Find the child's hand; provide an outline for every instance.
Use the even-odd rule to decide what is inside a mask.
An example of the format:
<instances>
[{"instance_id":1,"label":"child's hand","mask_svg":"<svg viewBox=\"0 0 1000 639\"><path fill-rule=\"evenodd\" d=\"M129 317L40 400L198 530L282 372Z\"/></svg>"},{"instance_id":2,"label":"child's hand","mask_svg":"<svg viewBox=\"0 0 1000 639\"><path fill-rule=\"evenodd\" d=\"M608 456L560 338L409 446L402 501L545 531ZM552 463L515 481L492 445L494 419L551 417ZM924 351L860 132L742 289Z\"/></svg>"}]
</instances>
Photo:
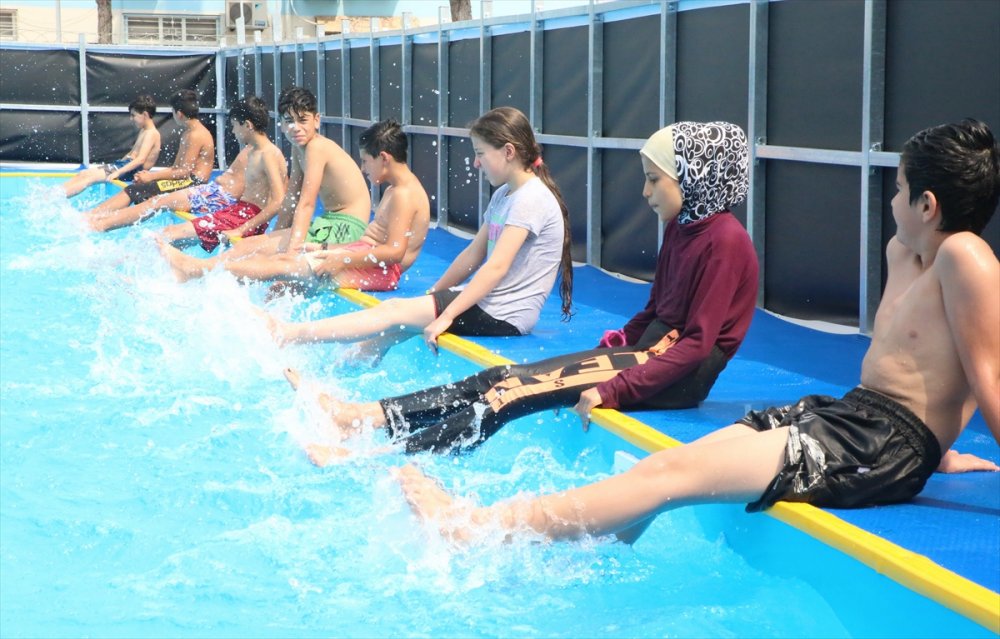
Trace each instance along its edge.
<instances>
[{"instance_id":1,"label":"child's hand","mask_svg":"<svg viewBox=\"0 0 1000 639\"><path fill-rule=\"evenodd\" d=\"M428 347L437 355L438 354L437 339L443 333L451 326L452 320L443 316L439 316L429 324L425 328L423 332L424 340Z\"/></svg>"},{"instance_id":2,"label":"child's hand","mask_svg":"<svg viewBox=\"0 0 1000 639\"><path fill-rule=\"evenodd\" d=\"M579 401L574 407L574 411L580 416L582 427L584 432L588 431L591 418L591 413L593 409L601 405L603 401L599 393L595 387L582 392Z\"/></svg>"},{"instance_id":3,"label":"child's hand","mask_svg":"<svg viewBox=\"0 0 1000 639\"><path fill-rule=\"evenodd\" d=\"M950 449L942 456L940 464L936 470L942 473L958 473L978 471L996 471L1000 470L1000 466L989 460L984 459L971 454L963 454L959 453L953 449Z\"/></svg>"},{"instance_id":4,"label":"child's hand","mask_svg":"<svg viewBox=\"0 0 1000 639\"><path fill-rule=\"evenodd\" d=\"M244 231L243 229L237 228L238 229L227 230L223 232L220 238L225 240L227 243L232 244L242 239Z\"/></svg>"}]
</instances>

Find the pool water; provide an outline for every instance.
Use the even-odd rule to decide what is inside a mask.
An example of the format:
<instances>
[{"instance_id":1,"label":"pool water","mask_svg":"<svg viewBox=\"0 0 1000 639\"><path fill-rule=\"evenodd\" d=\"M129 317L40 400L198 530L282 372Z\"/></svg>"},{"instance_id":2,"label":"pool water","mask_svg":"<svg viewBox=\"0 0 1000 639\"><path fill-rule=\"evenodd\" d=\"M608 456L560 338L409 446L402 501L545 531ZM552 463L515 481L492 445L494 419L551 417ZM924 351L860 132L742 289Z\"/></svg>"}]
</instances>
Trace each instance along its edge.
<instances>
[{"instance_id":1,"label":"pool water","mask_svg":"<svg viewBox=\"0 0 1000 639\"><path fill-rule=\"evenodd\" d=\"M416 339L395 348L376 369L353 363L349 346L276 347L249 308L263 305L263 287L241 285L223 272L179 286L151 243L152 232L173 220L164 215L141 226L98 236L83 232L78 209L104 197L98 186L68 204L53 190L59 180L3 177L0 184L0 633L5 637L48 636L413 636L633 637L646 636L823 636L987 635L986 631L767 517L742 515L738 506L696 508L661 516L633 548L596 539L553 546L523 535L506 545L492 539L463 552L451 548L411 516L388 469L413 460L449 488L489 503L522 492L552 492L612 473L617 449L629 449L598 429L583 437L572 415L541 414L519 420L469 456L363 458L322 470L308 464L299 443L320 436L322 421L308 393L292 393L280 372L290 364L343 398L367 400L458 379L477 368L446 353L435 359ZM348 308L331 295L278 300L270 310L285 317L316 317ZM382 443L372 435L355 444L360 450Z\"/></svg>"}]
</instances>

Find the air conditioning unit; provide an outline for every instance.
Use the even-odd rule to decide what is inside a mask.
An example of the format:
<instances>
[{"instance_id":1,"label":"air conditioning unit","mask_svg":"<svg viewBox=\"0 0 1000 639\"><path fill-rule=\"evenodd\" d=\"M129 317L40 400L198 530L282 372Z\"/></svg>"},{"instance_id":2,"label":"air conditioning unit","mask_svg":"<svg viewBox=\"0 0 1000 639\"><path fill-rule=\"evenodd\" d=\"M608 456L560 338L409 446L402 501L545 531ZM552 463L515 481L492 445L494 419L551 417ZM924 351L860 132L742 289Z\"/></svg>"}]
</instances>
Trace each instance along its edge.
<instances>
[{"instance_id":1,"label":"air conditioning unit","mask_svg":"<svg viewBox=\"0 0 1000 639\"><path fill-rule=\"evenodd\" d=\"M244 20L245 28L257 30L265 29L268 25L267 14L267 3L264 1L242 0L226 0L226 15L227 25L230 30L235 30L237 20L242 16Z\"/></svg>"}]
</instances>

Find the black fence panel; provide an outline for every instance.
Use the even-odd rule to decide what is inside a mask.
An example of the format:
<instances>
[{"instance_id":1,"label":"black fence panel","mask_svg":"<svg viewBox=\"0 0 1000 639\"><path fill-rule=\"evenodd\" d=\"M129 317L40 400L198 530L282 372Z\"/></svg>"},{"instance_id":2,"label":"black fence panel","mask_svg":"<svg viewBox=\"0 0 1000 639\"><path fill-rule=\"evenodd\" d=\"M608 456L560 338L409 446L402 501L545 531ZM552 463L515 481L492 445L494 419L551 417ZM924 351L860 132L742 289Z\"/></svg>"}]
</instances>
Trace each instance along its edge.
<instances>
[{"instance_id":1,"label":"black fence panel","mask_svg":"<svg viewBox=\"0 0 1000 639\"><path fill-rule=\"evenodd\" d=\"M654 272L659 236L658 219L642 196L643 172L639 154L635 151L619 150L603 150L602 155L603 188L601 202L603 214L601 228L602 242L601 263L606 269L640 279L651 280Z\"/></svg>"},{"instance_id":2,"label":"black fence panel","mask_svg":"<svg viewBox=\"0 0 1000 639\"><path fill-rule=\"evenodd\" d=\"M282 51L279 55L279 62L280 66L279 73L280 83L276 89L280 95L281 90L291 86L297 86L296 78L295 65L296 53L293 51Z\"/></svg>"},{"instance_id":3,"label":"black fence panel","mask_svg":"<svg viewBox=\"0 0 1000 639\"><path fill-rule=\"evenodd\" d=\"M184 89L194 89L199 95L200 107L213 108L216 102L216 82L215 55L197 56L159 57L96 53L86 53L88 99L89 105L127 105L139 94L151 94L159 107L169 112L169 100L177 92Z\"/></svg>"},{"instance_id":4,"label":"black fence panel","mask_svg":"<svg viewBox=\"0 0 1000 639\"><path fill-rule=\"evenodd\" d=\"M479 89L480 81L479 39L466 39L449 43L449 69L448 116L447 125L457 127L466 127L480 115Z\"/></svg>"},{"instance_id":5,"label":"black fence panel","mask_svg":"<svg viewBox=\"0 0 1000 639\"><path fill-rule=\"evenodd\" d=\"M746 129L747 124L749 47L749 9L747 5L732 5L680 12L677 18L677 57L676 120L729 121Z\"/></svg>"},{"instance_id":6,"label":"black fence panel","mask_svg":"<svg viewBox=\"0 0 1000 639\"><path fill-rule=\"evenodd\" d=\"M857 168L796 162L772 161L767 163L767 189L768 197L766 223L765 280L766 307L779 313L805 319L820 319L857 326L860 246L860 216L858 200L861 178Z\"/></svg>"},{"instance_id":7,"label":"black fence panel","mask_svg":"<svg viewBox=\"0 0 1000 639\"><path fill-rule=\"evenodd\" d=\"M552 134L587 136L588 110L588 86L586 61L588 57L588 29L584 27L544 30L543 80L545 86L542 110L544 132Z\"/></svg>"},{"instance_id":8,"label":"black fence panel","mask_svg":"<svg viewBox=\"0 0 1000 639\"><path fill-rule=\"evenodd\" d=\"M80 101L80 76L79 53L75 51L55 50L32 50L0 49L0 103L50 105L78 105Z\"/></svg>"},{"instance_id":9,"label":"black fence panel","mask_svg":"<svg viewBox=\"0 0 1000 639\"><path fill-rule=\"evenodd\" d=\"M260 59L261 69L261 77L262 87L259 95L271 109L272 105L276 105L277 92L275 86L274 63L274 54L269 52L267 53L261 53Z\"/></svg>"},{"instance_id":10,"label":"black fence panel","mask_svg":"<svg viewBox=\"0 0 1000 639\"><path fill-rule=\"evenodd\" d=\"M448 177L448 224L469 232L475 232L479 229L480 215L478 204L478 171L471 166L473 152L470 140L464 137L446 137L445 142L447 147L449 172Z\"/></svg>"},{"instance_id":11,"label":"black fence panel","mask_svg":"<svg viewBox=\"0 0 1000 639\"><path fill-rule=\"evenodd\" d=\"M438 122L438 73L437 44L418 43L413 45L412 50L413 54L412 123L416 125L429 126L435 126Z\"/></svg>"},{"instance_id":12,"label":"black fence panel","mask_svg":"<svg viewBox=\"0 0 1000 639\"><path fill-rule=\"evenodd\" d=\"M543 149L543 160L548 167L561 192L569 212L570 220L573 260L582 262L586 262L587 218L587 149L576 147L545 145Z\"/></svg>"},{"instance_id":13,"label":"black fence panel","mask_svg":"<svg viewBox=\"0 0 1000 639\"><path fill-rule=\"evenodd\" d=\"M603 135L609 137L625 137L644 138L659 128L659 85L657 81L660 64L660 46L656 45L660 36L660 20L659 15L641 18L611 22L604 25L604 54ZM637 42L647 43L647 46L636 46Z\"/></svg>"},{"instance_id":14,"label":"black fence panel","mask_svg":"<svg viewBox=\"0 0 1000 639\"><path fill-rule=\"evenodd\" d=\"M306 88L318 97L319 93L318 82L317 78L318 74L317 52L314 50L305 50L301 52L302 82L302 86Z\"/></svg>"},{"instance_id":15,"label":"black fence panel","mask_svg":"<svg viewBox=\"0 0 1000 639\"><path fill-rule=\"evenodd\" d=\"M371 54L368 47L354 47L349 50L350 56L350 111L349 116L353 118L366 119L371 118Z\"/></svg>"},{"instance_id":16,"label":"black fence panel","mask_svg":"<svg viewBox=\"0 0 1000 639\"><path fill-rule=\"evenodd\" d=\"M438 215L438 204L435 187L437 178L438 164L438 149L435 136L412 134L409 138L409 163L412 171L417 177L427 192L430 199L430 209L432 218L436 220Z\"/></svg>"},{"instance_id":17,"label":"black fence panel","mask_svg":"<svg viewBox=\"0 0 1000 639\"><path fill-rule=\"evenodd\" d=\"M517 33L494 36L492 40L491 66L495 71L491 74L491 107L508 106L517 108L527 115L530 109L530 37L527 32Z\"/></svg>"},{"instance_id":18,"label":"black fence panel","mask_svg":"<svg viewBox=\"0 0 1000 639\"><path fill-rule=\"evenodd\" d=\"M342 94L342 70L341 65L342 53L340 49L328 50L324 51L325 61L325 115L338 117L343 115Z\"/></svg>"},{"instance_id":19,"label":"black fence panel","mask_svg":"<svg viewBox=\"0 0 1000 639\"><path fill-rule=\"evenodd\" d=\"M379 92L380 102L378 119L382 120L393 118L400 122L403 122L402 103L402 49L400 45L388 45L379 48Z\"/></svg>"},{"instance_id":20,"label":"black fence panel","mask_svg":"<svg viewBox=\"0 0 1000 639\"><path fill-rule=\"evenodd\" d=\"M948 2L891 2L887 4L885 128L886 150L900 151L904 142L916 132L933 125L974 117L987 123L995 133L1000 132L1000 3L993 0L952 0Z\"/></svg>"},{"instance_id":21,"label":"black fence panel","mask_svg":"<svg viewBox=\"0 0 1000 639\"><path fill-rule=\"evenodd\" d=\"M862 0L839 0L835 2L815 2L798 0L771 3L769 10L769 49L781 53L768 56L768 144L842 150L859 150L861 138L861 109L863 86L863 47L864 5Z\"/></svg>"},{"instance_id":22,"label":"black fence panel","mask_svg":"<svg viewBox=\"0 0 1000 639\"><path fill-rule=\"evenodd\" d=\"M38 111L4 110L0 119L0 160L6 160L30 162L65 162L78 163L82 162L81 122L80 113L67 113Z\"/></svg>"}]
</instances>

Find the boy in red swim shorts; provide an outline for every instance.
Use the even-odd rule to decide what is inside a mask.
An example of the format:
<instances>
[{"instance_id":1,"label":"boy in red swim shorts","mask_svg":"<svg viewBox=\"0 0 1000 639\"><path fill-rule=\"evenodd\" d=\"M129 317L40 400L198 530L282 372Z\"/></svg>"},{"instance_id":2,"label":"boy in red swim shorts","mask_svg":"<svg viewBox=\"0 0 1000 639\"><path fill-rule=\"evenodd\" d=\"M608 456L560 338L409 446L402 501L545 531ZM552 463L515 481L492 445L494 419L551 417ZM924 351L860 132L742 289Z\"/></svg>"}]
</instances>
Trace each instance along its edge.
<instances>
[{"instance_id":1,"label":"boy in red swim shorts","mask_svg":"<svg viewBox=\"0 0 1000 639\"><path fill-rule=\"evenodd\" d=\"M266 105L258 97L250 96L235 103L229 115L233 132L238 141L250 149L246 168L244 193L239 201L214 213L196 218L190 221L168 227L162 231L162 239L171 244L186 244L196 239L205 251L211 252L224 240L259 235L266 230L269 222L277 213L285 193L287 178L284 156L265 134L269 119Z\"/></svg>"}]
</instances>

